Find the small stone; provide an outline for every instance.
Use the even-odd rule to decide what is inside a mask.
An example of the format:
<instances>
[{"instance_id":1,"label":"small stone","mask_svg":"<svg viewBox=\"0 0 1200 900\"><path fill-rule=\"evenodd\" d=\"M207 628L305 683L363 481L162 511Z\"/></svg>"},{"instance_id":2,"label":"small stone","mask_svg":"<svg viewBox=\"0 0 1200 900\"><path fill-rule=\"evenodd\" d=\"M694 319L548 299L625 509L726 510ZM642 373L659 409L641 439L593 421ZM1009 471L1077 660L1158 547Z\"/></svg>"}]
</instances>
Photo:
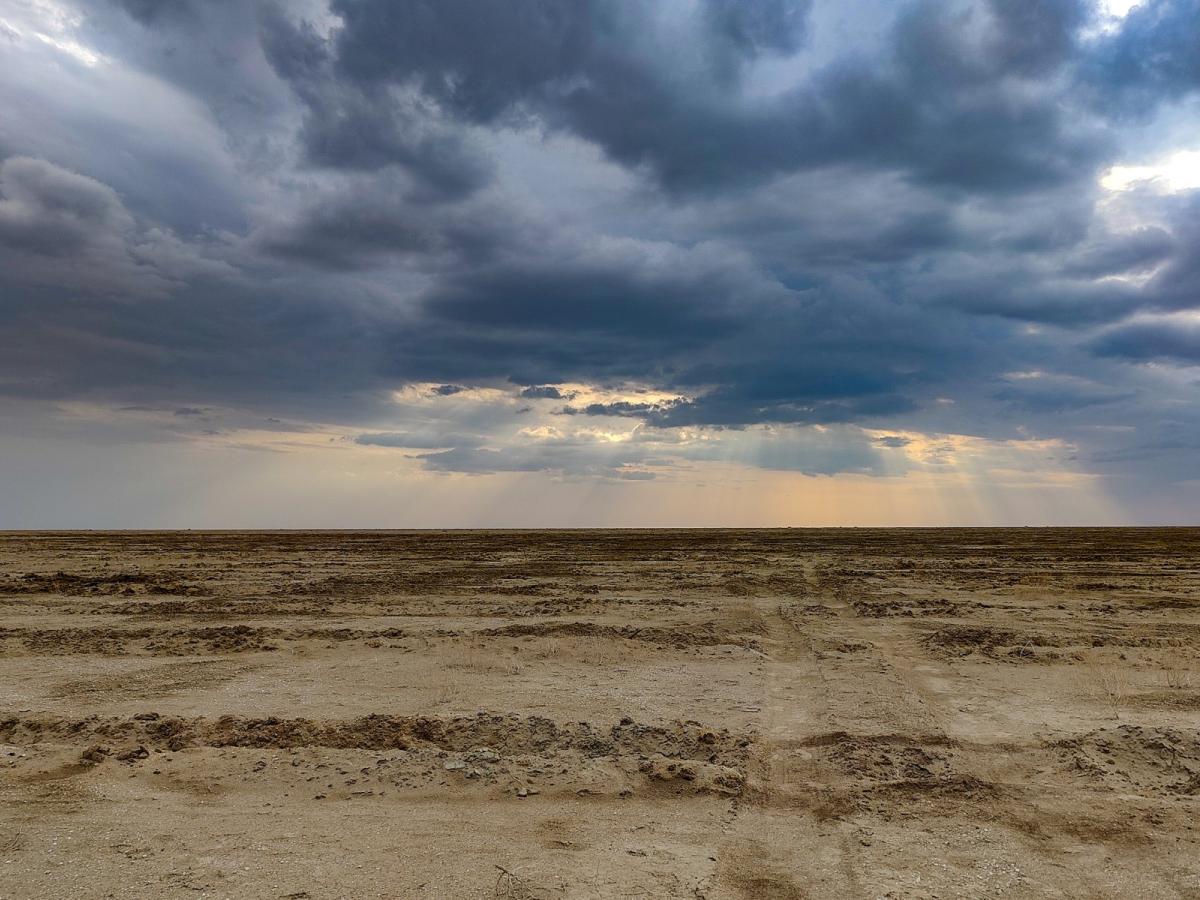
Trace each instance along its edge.
<instances>
[{"instance_id":1,"label":"small stone","mask_svg":"<svg viewBox=\"0 0 1200 900\"><path fill-rule=\"evenodd\" d=\"M81 755L81 762L91 764L97 764L103 761L109 754L109 749L102 745L97 744L84 751Z\"/></svg>"}]
</instances>

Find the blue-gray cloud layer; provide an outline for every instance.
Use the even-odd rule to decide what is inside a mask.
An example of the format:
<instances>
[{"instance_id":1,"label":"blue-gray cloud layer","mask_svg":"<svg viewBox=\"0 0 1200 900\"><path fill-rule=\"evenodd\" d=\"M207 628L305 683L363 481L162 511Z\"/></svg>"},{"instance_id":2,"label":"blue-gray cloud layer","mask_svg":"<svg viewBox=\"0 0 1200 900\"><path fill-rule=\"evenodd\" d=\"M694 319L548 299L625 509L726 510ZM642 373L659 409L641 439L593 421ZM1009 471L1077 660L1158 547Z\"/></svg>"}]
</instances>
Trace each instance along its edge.
<instances>
[{"instance_id":1,"label":"blue-gray cloud layer","mask_svg":"<svg viewBox=\"0 0 1200 900\"><path fill-rule=\"evenodd\" d=\"M178 409L223 406L306 421L377 423L387 415L389 391L409 383L437 383L447 401L467 386L508 384L532 402L561 401L563 414L633 418L653 427L844 424L1009 437L1061 437L1080 446L1079 465L1122 474L1158 457L1160 477L1177 477L1200 447L1194 368L1200 361L1200 192L1143 186L1107 193L1097 179L1111 166L1175 153L1200 100L1200 2L1146 0L1117 22L1085 0L857 0L670 0L336 0L303 4L95 0L48 24L33 5L0 26L0 109L0 392L25 401L91 400ZM588 471L593 448L556 445L557 463L488 446L486 430L434 435L400 423L361 441L420 449L429 467L471 471L557 468L573 452ZM554 384L643 385L681 399L577 404Z\"/></svg>"}]
</instances>

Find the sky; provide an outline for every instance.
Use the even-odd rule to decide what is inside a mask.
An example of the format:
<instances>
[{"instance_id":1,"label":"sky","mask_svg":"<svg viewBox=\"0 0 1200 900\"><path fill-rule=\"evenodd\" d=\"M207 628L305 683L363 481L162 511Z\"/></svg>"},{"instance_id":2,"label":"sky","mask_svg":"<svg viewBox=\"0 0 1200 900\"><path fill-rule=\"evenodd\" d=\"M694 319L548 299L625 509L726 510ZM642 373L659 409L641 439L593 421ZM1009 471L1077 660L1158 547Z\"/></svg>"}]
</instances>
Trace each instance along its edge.
<instances>
[{"instance_id":1,"label":"sky","mask_svg":"<svg viewBox=\"0 0 1200 900\"><path fill-rule=\"evenodd\" d=\"M0 0L0 527L467 527L1146 524L1200 523L1200 0L78 0Z\"/></svg>"}]
</instances>

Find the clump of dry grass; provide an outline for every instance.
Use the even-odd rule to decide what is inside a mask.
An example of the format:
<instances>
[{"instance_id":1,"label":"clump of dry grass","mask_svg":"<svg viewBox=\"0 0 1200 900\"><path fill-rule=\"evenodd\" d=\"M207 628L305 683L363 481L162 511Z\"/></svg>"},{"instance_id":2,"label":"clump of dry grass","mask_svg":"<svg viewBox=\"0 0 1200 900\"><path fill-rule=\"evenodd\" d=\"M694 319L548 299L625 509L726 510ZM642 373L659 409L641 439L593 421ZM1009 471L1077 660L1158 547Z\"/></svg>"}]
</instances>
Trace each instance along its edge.
<instances>
[{"instance_id":1,"label":"clump of dry grass","mask_svg":"<svg viewBox=\"0 0 1200 900\"><path fill-rule=\"evenodd\" d=\"M500 900L537 900L547 896L543 891L524 877L497 864L495 868L500 871L494 887L494 896Z\"/></svg>"},{"instance_id":2,"label":"clump of dry grass","mask_svg":"<svg viewBox=\"0 0 1200 900\"><path fill-rule=\"evenodd\" d=\"M471 676L518 676L524 669L523 663L508 651L499 652L476 646L454 649L440 669L434 668L423 674L417 686L427 691L432 705L436 707L453 705L468 697L478 695Z\"/></svg>"},{"instance_id":3,"label":"clump of dry grass","mask_svg":"<svg viewBox=\"0 0 1200 900\"><path fill-rule=\"evenodd\" d=\"M807 760L798 759L790 754L780 754L773 757L767 764L768 784L781 786L786 788L805 783L808 780L805 776L811 774L811 767Z\"/></svg>"},{"instance_id":4,"label":"clump of dry grass","mask_svg":"<svg viewBox=\"0 0 1200 900\"><path fill-rule=\"evenodd\" d=\"M446 668L480 674L494 675L499 674L509 676L521 674L524 668L523 664L512 652L491 650L477 646L469 646L454 653L451 660L446 663Z\"/></svg>"},{"instance_id":5,"label":"clump of dry grass","mask_svg":"<svg viewBox=\"0 0 1200 900\"><path fill-rule=\"evenodd\" d=\"M1159 671L1159 678L1164 687L1173 691L1190 691L1198 685L1195 675L1191 670L1171 665L1166 665Z\"/></svg>"},{"instance_id":6,"label":"clump of dry grass","mask_svg":"<svg viewBox=\"0 0 1200 900\"><path fill-rule=\"evenodd\" d=\"M1133 690L1132 678L1129 667L1100 659L1093 653L1084 653L1083 664L1076 676L1080 686L1080 693L1097 703L1110 709L1114 718L1119 718L1121 708L1128 703Z\"/></svg>"},{"instance_id":7,"label":"clump of dry grass","mask_svg":"<svg viewBox=\"0 0 1200 900\"><path fill-rule=\"evenodd\" d=\"M1097 695L1119 712L1119 708L1131 692L1129 674L1123 669L1116 667L1103 668L1093 673L1095 688Z\"/></svg>"},{"instance_id":8,"label":"clump of dry grass","mask_svg":"<svg viewBox=\"0 0 1200 900\"><path fill-rule=\"evenodd\" d=\"M602 666L615 666L628 660L631 649L605 637L565 636L541 643L530 654L534 659L572 662L585 665Z\"/></svg>"},{"instance_id":9,"label":"clump of dry grass","mask_svg":"<svg viewBox=\"0 0 1200 900\"><path fill-rule=\"evenodd\" d=\"M454 682L442 680L430 685L430 699L433 706L443 706L451 704L461 699L464 695L463 685Z\"/></svg>"}]
</instances>

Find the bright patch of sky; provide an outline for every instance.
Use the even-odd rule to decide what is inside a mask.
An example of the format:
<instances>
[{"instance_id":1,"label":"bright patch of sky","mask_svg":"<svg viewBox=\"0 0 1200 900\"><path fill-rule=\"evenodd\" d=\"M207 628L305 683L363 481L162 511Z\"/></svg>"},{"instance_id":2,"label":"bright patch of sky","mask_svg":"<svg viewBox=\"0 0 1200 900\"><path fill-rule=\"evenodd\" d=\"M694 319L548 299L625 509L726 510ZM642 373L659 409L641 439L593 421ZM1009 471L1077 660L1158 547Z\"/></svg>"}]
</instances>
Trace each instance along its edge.
<instances>
[{"instance_id":1,"label":"bright patch of sky","mask_svg":"<svg viewBox=\"0 0 1200 900\"><path fill-rule=\"evenodd\" d=\"M1100 183L1106 189L1112 191L1125 191L1143 184L1157 191L1171 193L1200 188L1200 150L1180 150L1149 164L1112 166L1101 178Z\"/></svg>"},{"instance_id":2,"label":"bright patch of sky","mask_svg":"<svg viewBox=\"0 0 1200 900\"><path fill-rule=\"evenodd\" d=\"M15 3L6 10L7 15L0 18L0 32L16 40L30 37L67 55L89 67L94 66L105 60L103 56L74 38L74 33L82 21L77 12L47 0L33 0L33 2Z\"/></svg>"}]
</instances>

